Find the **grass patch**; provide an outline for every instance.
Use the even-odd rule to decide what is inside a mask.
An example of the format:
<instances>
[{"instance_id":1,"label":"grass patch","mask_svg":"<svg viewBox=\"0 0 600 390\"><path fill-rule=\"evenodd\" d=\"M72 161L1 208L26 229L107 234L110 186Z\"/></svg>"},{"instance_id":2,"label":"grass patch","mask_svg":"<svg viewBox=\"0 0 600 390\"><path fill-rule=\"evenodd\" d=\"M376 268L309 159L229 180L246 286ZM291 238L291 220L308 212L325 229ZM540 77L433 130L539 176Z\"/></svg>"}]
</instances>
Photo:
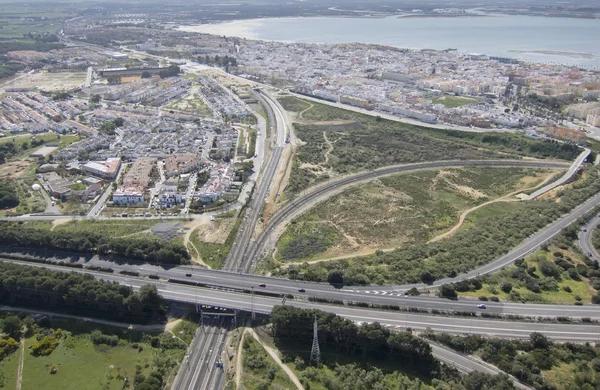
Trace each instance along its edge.
<instances>
[{"instance_id":1,"label":"grass patch","mask_svg":"<svg viewBox=\"0 0 600 390\"><path fill-rule=\"evenodd\" d=\"M407 174L400 174L382 178L369 183L351 188L321 204L299 218L290 225L279 241L277 255L281 260L312 260L317 258L355 253L358 248L384 248L426 241L449 229L457 223L461 212L489 200L541 183L544 177L548 175L548 171L507 168L466 168L418 172ZM504 214L514 206L503 203L480 208L487 217Z\"/></svg>"},{"instance_id":2,"label":"grass patch","mask_svg":"<svg viewBox=\"0 0 600 390\"><path fill-rule=\"evenodd\" d=\"M115 328L92 323L61 318L43 319L40 325L34 323L28 326L25 341L25 350L23 370L23 389L70 389L75 390L92 388L118 390L125 388L132 388L136 375L148 376L151 372L160 372L165 379L175 375L178 364L182 361L186 346L182 342L175 339L169 334L143 332L121 328ZM18 358L17 352L0 362L0 371L4 376L6 388L10 388L16 381ZM34 355L30 347L46 336L58 335L59 343L48 355ZM184 330L174 332L185 341L194 335L195 327L192 321L183 320L179 327ZM92 335L93 330L99 330L111 343L94 342Z\"/></svg>"},{"instance_id":3,"label":"grass patch","mask_svg":"<svg viewBox=\"0 0 600 390\"><path fill-rule=\"evenodd\" d=\"M261 389L265 388L282 390L296 388L284 371L273 361L264 349L252 336L247 334L244 339L243 350L243 364L242 387L248 389Z\"/></svg>"},{"instance_id":4,"label":"grass patch","mask_svg":"<svg viewBox=\"0 0 600 390\"><path fill-rule=\"evenodd\" d=\"M199 253L202 260L213 269L218 269L222 267L229 253L237 235L237 232L243 218L243 214L239 214L237 219L227 238L223 244L211 243L200 241L196 231L192 232L190 236L190 242L194 244ZM191 253L195 253L192 247L187 249ZM217 220L216 222L221 222Z\"/></svg>"},{"instance_id":5,"label":"grass patch","mask_svg":"<svg viewBox=\"0 0 600 390\"><path fill-rule=\"evenodd\" d=\"M433 104L443 104L447 108L454 108L469 104L477 103L481 101L481 99L475 98L456 96L443 96L433 100Z\"/></svg>"},{"instance_id":6,"label":"grass patch","mask_svg":"<svg viewBox=\"0 0 600 390\"><path fill-rule=\"evenodd\" d=\"M156 221L150 221L140 220L132 221L128 220L118 221L97 221L77 220L56 226L55 231L61 231L76 234L86 232L102 233L103 234L110 237L122 237L140 232L149 229L157 223Z\"/></svg>"},{"instance_id":7,"label":"grass patch","mask_svg":"<svg viewBox=\"0 0 600 390\"><path fill-rule=\"evenodd\" d=\"M277 99L282 106L286 111L296 112L300 112L310 107L310 104L303 100L290 96L282 97Z\"/></svg>"},{"instance_id":8,"label":"grass patch","mask_svg":"<svg viewBox=\"0 0 600 390\"><path fill-rule=\"evenodd\" d=\"M292 193L296 193L312 185L323 175L337 175L372 169L388 165L443 160L517 158L522 155L543 158L573 159L581 152L577 146L548 141L531 139L519 134L479 133L436 129L387 120L337 108L315 102L313 107L303 113L303 120L308 121L318 121L318 123L294 123L297 136L305 143L297 149L295 159L298 165L293 169L288 190ZM336 121L329 124L322 121ZM324 132L329 142L325 142Z\"/></svg>"}]
</instances>

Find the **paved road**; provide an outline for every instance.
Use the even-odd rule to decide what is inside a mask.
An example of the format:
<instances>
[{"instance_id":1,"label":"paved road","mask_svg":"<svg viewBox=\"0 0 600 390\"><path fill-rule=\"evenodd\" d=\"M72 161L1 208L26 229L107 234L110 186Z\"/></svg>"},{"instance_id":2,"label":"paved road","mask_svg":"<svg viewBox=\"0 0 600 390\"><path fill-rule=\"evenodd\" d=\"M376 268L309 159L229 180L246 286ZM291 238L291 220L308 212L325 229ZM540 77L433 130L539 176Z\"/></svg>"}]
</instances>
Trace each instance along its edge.
<instances>
[{"instance_id":1,"label":"paved road","mask_svg":"<svg viewBox=\"0 0 600 390\"><path fill-rule=\"evenodd\" d=\"M586 148L577 158L566 173L560 179L553 182L539 189L531 194L527 199L531 200L555 188L568 182L579 169L581 165L587 158L591 152L591 150Z\"/></svg>"},{"instance_id":2,"label":"paved road","mask_svg":"<svg viewBox=\"0 0 600 390\"><path fill-rule=\"evenodd\" d=\"M276 142L277 146L273 148L262 177L256 188L243 221L240 225L236 239L224 264L223 269L234 270L245 270L253 259L250 255L255 245L251 240L255 230L258 220L261 216L265 200L273 183L276 173L281 161L281 157L285 146L285 139L287 132L287 127L282 113L272 99L265 94L258 92L257 95L265 104L269 118L269 123L271 127L271 131L275 131L277 135Z\"/></svg>"},{"instance_id":3,"label":"paved road","mask_svg":"<svg viewBox=\"0 0 600 390\"><path fill-rule=\"evenodd\" d=\"M112 183L107 182L107 185L105 190L99 199L96 203L90 210L87 215L88 218L92 218L96 219L99 215L106 202L112 193L113 189L112 187ZM120 178L124 171L127 164L122 163L120 167L115 180L113 182L118 183Z\"/></svg>"},{"instance_id":4,"label":"paved road","mask_svg":"<svg viewBox=\"0 0 600 390\"><path fill-rule=\"evenodd\" d=\"M584 253L593 260L600 261L600 255L598 252L597 248L594 247L592 243L592 237L594 231L600 223L600 213L591 219L579 232L578 235L579 245Z\"/></svg>"},{"instance_id":5,"label":"paved road","mask_svg":"<svg viewBox=\"0 0 600 390\"><path fill-rule=\"evenodd\" d=\"M447 348L434 343L430 343L432 349L432 353L434 357L450 366L454 367L461 372L468 373L475 371L491 375L506 374L505 372L492 365L486 363L467 355L461 354ZM519 382L515 378L511 377L513 381L514 386L520 389L527 390L531 390L532 388Z\"/></svg>"},{"instance_id":6,"label":"paved road","mask_svg":"<svg viewBox=\"0 0 600 390\"><path fill-rule=\"evenodd\" d=\"M555 340L593 342L600 340L600 324L585 324L587 325L505 321L476 317L451 317L412 313L408 311L389 311L312 303L298 299L288 299L285 304L305 309L317 309L337 314L356 322L378 322L396 329L410 328L423 331L430 327L433 331L457 334L475 334L486 336L513 338L528 338L531 332L540 332ZM29 264L63 272L76 272L90 274L99 279L117 282L138 289L143 285L155 285L161 295L170 300L194 304L201 303L208 305L258 312L268 314L273 307L281 304L281 299L247 294L241 294L225 291L207 289L147 279L143 279L116 274L112 274L40 264ZM488 305L487 311L531 315L541 315L546 310L554 314L578 316L582 315L598 319L600 314L597 306L523 305L516 304L508 305ZM437 302L438 307L447 309L448 301L429 298L416 303L419 308L422 302ZM403 305L405 301L398 297L390 299L398 305ZM470 309L477 311L473 303ZM462 305L464 302L451 303Z\"/></svg>"}]
</instances>

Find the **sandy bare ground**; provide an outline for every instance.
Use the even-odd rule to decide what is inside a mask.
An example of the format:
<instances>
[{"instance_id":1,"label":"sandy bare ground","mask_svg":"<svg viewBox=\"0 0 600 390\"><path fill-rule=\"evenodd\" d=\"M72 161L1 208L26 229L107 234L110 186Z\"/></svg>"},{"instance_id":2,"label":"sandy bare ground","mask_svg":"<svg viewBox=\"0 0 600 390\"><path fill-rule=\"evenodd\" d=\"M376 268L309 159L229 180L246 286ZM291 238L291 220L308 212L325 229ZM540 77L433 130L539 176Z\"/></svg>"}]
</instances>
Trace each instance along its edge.
<instances>
[{"instance_id":1,"label":"sandy bare ground","mask_svg":"<svg viewBox=\"0 0 600 390\"><path fill-rule=\"evenodd\" d=\"M53 220L51 226L50 231L53 231L57 226L71 222L72 222L71 220L61 219L55 219L57 220Z\"/></svg>"},{"instance_id":2,"label":"sandy bare ground","mask_svg":"<svg viewBox=\"0 0 600 390\"><path fill-rule=\"evenodd\" d=\"M190 253L193 262L197 263L199 265L206 267L210 269L211 267L202 260L198 250L195 245L191 242L190 238L191 234L195 234L197 227L207 223L207 221L200 219L195 219L191 221L184 224L187 230L183 237L183 243L184 247L188 248L188 243L192 247L195 253Z\"/></svg>"},{"instance_id":3,"label":"sandy bare ground","mask_svg":"<svg viewBox=\"0 0 600 390\"><path fill-rule=\"evenodd\" d=\"M522 201L522 199L515 196L525 191L530 191L538 188L544 185L554 176L554 172L547 175L545 179L539 184L533 187L518 190L508 194L500 198L487 202L464 211L460 215L458 223L448 231L439 235L435 237L428 242L435 242L450 236L456 232L462 225L467 216L472 212L480 208L488 205L493 203L502 202L511 202Z\"/></svg>"},{"instance_id":4,"label":"sandy bare ground","mask_svg":"<svg viewBox=\"0 0 600 390\"><path fill-rule=\"evenodd\" d=\"M17 160L19 161L14 161L6 163L0 166L0 179L13 179L23 175L28 172L28 168L30 167L31 163L26 160Z\"/></svg>"},{"instance_id":5,"label":"sandy bare ground","mask_svg":"<svg viewBox=\"0 0 600 390\"><path fill-rule=\"evenodd\" d=\"M173 330L176 326L182 322L182 319L174 319L176 320L169 321L169 322L165 324L164 331L167 332L172 333L173 335Z\"/></svg>"},{"instance_id":6,"label":"sandy bare ground","mask_svg":"<svg viewBox=\"0 0 600 390\"><path fill-rule=\"evenodd\" d=\"M86 76L86 72L60 72L56 73L40 72L33 73L10 83L7 87L29 88L36 87L42 90L48 91L63 90L71 89L81 87L85 82Z\"/></svg>"}]
</instances>

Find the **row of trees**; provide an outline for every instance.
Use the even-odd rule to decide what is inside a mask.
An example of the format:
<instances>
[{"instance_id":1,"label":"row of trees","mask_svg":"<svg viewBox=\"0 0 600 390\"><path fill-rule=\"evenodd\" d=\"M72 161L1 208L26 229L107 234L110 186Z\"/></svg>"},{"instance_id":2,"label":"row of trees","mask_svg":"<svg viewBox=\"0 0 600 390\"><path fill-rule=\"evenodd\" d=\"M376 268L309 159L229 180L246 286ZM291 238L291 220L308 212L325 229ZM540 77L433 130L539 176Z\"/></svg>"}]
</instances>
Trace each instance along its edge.
<instances>
[{"instance_id":1,"label":"row of trees","mask_svg":"<svg viewBox=\"0 0 600 390\"><path fill-rule=\"evenodd\" d=\"M422 388L421 379L430 380L433 387L442 390L505 390L514 389L510 380L506 375L493 376L480 373L461 375L455 369L442 365L433 357L430 345L423 339L413 336L411 332L394 333L376 323L359 326L334 314L313 310L307 310L286 306L279 306L274 308L271 315L273 335L280 350L284 351L284 359L293 363L300 372L299 378L306 389L310 389L311 384L319 384L325 388L335 390L367 390L399 388L417 390ZM307 356L303 357L296 352L290 353L290 345L302 345L301 350L308 352L306 346L311 346L313 335L313 323L315 316L318 321L319 342L324 362L330 369L325 371L315 367L306 367ZM403 373L408 371L419 374L419 379L410 379ZM335 356L344 355L343 361L349 363L341 365ZM364 357L369 357L369 364L356 363ZM399 371L390 367L399 367ZM378 364L386 368L381 369Z\"/></svg>"},{"instance_id":2,"label":"row of trees","mask_svg":"<svg viewBox=\"0 0 600 390\"><path fill-rule=\"evenodd\" d=\"M10 305L71 313L78 315L89 316L122 322L145 323L164 320L166 307L164 300L158 293L156 287L148 285L142 287L137 293L131 287L94 279L92 275L76 273L65 273L38 268L7 263L0 263L0 301Z\"/></svg>"},{"instance_id":3,"label":"row of trees","mask_svg":"<svg viewBox=\"0 0 600 390\"><path fill-rule=\"evenodd\" d=\"M168 264L183 264L188 262L190 257L185 247L181 244L173 242L165 242L153 237L120 238L106 236L99 232L83 231L75 235L71 232L65 231L52 231L35 229L21 223L7 222L0 222L0 244L31 248L52 249L63 250L81 253L93 253L134 259L144 261Z\"/></svg>"},{"instance_id":4,"label":"row of trees","mask_svg":"<svg viewBox=\"0 0 600 390\"><path fill-rule=\"evenodd\" d=\"M271 316L273 327L273 335L277 342L284 343L291 341L308 345L312 344L314 317L318 319L319 342L323 353L333 352L350 356L368 356L373 359L386 360L392 360L408 369L412 369L422 374L436 376L439 371L439 365L432 355L431 348L428 343L414 336L410 332L392 333L378 323L366 324L359 327L351 321L337 316L337 315L316 310L305 310L287 306L278 306L273 309Z\"/></svg>"}]
</instances>

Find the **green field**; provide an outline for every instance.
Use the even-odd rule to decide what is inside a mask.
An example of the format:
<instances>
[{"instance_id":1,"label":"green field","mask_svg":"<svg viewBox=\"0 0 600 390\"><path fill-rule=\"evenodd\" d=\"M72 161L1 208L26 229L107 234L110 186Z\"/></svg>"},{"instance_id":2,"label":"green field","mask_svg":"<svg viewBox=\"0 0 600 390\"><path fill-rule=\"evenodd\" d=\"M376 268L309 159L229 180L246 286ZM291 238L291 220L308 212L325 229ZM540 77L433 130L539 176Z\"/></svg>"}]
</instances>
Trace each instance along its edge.
<instances>
[{"instance_id":1,"label":"green field","mask_svg":"<svg viewBox=\"0 0 600 390\"><path fill-rule=\"evenodd\" d=\"M289 193L297 193L321 180L337 175L373 169L383 166L428 161L447 160L517 158L524 156L572 160L581 152L577 146L531 139L519 134L495 133L478 133L436 129L387 120L337 108L315 102L313 107L303 113L302 121L295 123L294 127L297 137L304 143L297 148L288 189Z\"/></svg>"},{"instance_id":2,"label":"green field","mask_svg":"<svg viewBox=\"0 0 600 390\"><path fill-rule=\"evenodd\" d=\"M28 325L25 340L25 353L23 358L22 390L52 389L114 389L133 388L134 381L153 372L159 372L164 379L171 378L176 374L177 367L183 358L186 346L184 342L175 338L172 334L148 333L122 328L113 328L87 322L55 318L40 325L31 320L32 325ZM0 372L3 376L6 388L12 388L16 380L19 351L11 354L0 363ZM195 322L184 320L172 332L189 343L196 329ZM46 335L58 341L57 347L41 354L36 354L34 345ZM112 342L93 342L92 331L99 329L104 338ZM54 368L56 373L50 373Z\"/></svg>"},{"instance_id":3,"label":"green field","mask_svg":"<svg viewBox=\"0 0 600 390\"><path fill-rule=\"evenodd\" d=\"M319 205L293 222L283 235L278 245L277 257L281 260L301 261L355 253L359 250L385 248L412 244L416 242L424 242L449 229L457 223L459 215L462 211L521 189L536 187L551 171L504 168L467 168L416 172L385 177L366 184L351 188ZM497 207L503 211L505 202Z\"/></svg>"},{"instance_id":4,"label":"green field","mask_svg":"<svg viewBox=\"0 0 600 390\"><path fill-rule=\"evenodd\" d=\"M282 97L277 99L284 109L288 111L295 112L300 112L310 107L309 103L303 100L290 96Z\"/></svg>"},{"instance_id":5,"label":"green field","mask_svg":"<svg viewBox=\"0 0 600 390\"><path fill-rule=\"evenodd\" d=\"M467 97L453 96L443 96L433 100L433 104L443 104L447 108L454 108L469 104L476 103L481 101L481 99Z\"/></svg>"},{"instance_id":6,"label":"green field","mask_svg":"<svg viewBox=\"0 0 600 390\"><path fill-rule=\"evenodd\" d=\"M109 237L122 237L135 234L149 229L158 223L155 221L137 220L97 221L82 221L75 221L64 224L57 225L54 230L67 232L75 234L86 232L90 232L101 233Z\"/></svg>"}]
</instances>

